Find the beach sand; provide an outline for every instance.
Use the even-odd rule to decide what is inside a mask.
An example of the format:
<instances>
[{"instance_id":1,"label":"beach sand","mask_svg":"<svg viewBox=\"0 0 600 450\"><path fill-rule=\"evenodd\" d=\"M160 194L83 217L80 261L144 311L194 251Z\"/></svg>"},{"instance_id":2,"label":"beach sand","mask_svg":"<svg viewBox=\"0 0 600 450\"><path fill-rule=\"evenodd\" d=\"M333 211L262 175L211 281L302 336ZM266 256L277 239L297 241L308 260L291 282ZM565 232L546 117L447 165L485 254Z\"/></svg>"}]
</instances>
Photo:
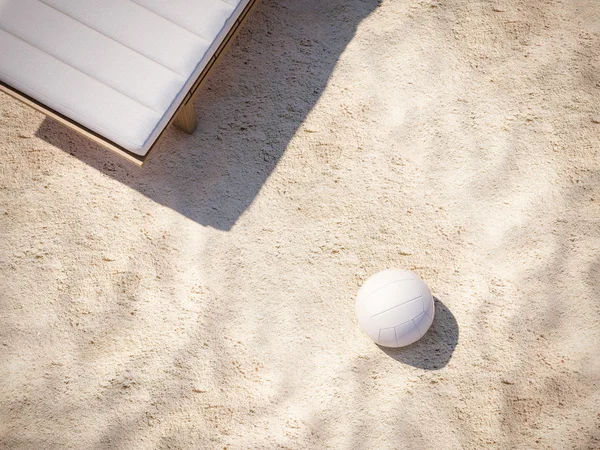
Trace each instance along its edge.
<instances>
[{"instance_id":1,"label":"beach sand","mask_svg":"<svg viewBox=\"0 0 600 450\"><path fill-rule=\"evenodd\" d=\"M0 96L0 449L600 449L600 3L595 0L483 1L263 0L196 100L200 128L191 136L170 129L141 170L7 96ZM378 348L359 330L354 313L355 293L369 276L390 266L414 270L427 282L436 298L436 318L425 338L408 348L393 350Z\"/></svg>"}]
</instances>

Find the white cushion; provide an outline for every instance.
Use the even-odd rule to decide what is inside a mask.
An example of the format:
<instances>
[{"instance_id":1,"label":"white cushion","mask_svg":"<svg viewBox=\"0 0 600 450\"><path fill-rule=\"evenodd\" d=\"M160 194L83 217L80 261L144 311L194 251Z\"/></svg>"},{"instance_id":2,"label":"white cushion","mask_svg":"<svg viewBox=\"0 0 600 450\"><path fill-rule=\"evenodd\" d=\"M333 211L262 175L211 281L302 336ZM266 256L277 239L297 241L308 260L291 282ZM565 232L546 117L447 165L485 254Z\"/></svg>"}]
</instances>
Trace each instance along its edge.
<instances>
[{"instance_id":1,"label":"white cushion","mask_svg":"<svg viewBox=\"0 0 600 450\"><path fill-rule=\"evenodd\" d=\"M0 0L0 80L139 156L146 154L247 4L248 0Z\"/></svg>"}]
</instances>

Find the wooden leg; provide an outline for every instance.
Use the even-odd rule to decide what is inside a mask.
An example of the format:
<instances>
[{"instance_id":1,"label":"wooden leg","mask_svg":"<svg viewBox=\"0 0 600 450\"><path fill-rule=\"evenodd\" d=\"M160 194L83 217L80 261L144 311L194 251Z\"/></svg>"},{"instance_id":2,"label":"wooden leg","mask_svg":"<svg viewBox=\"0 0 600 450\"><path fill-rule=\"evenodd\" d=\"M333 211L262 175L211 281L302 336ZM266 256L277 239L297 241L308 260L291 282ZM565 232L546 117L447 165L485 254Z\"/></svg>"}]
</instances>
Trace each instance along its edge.
<instances>
[{"instance_id":1,"label":"wooden leg","mask_svg":"<svg viewBox=\"0 0 600 450\"><path fill-rule=\"evenodd\" d=\"M180 109L173 123L175 127L184 132L191 134L196 130L197 126L197 120L194 108L193 101L190 99L187 104L183 105Z\"/></svg>"}]
</instances>

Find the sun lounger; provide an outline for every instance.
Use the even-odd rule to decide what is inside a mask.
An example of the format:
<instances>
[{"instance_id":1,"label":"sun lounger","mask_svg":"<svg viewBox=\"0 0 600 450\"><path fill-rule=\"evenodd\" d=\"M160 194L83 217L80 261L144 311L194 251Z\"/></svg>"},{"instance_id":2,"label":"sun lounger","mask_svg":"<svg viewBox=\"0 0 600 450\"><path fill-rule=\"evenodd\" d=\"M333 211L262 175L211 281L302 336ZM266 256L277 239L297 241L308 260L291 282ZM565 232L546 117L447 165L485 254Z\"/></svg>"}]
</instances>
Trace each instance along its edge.
<instances>
[{"instance_id":1,"label":"sun lounger","mask_svg":"<svg viewBox=\"0 0 600 450\"><path fill-rule=\"evenodd\" d=\"M190 134L197 127L192 100L200 85L257 0L0 0L0 89L133 161L141 164L170 123Z\"/></svg>"}]
</instances>

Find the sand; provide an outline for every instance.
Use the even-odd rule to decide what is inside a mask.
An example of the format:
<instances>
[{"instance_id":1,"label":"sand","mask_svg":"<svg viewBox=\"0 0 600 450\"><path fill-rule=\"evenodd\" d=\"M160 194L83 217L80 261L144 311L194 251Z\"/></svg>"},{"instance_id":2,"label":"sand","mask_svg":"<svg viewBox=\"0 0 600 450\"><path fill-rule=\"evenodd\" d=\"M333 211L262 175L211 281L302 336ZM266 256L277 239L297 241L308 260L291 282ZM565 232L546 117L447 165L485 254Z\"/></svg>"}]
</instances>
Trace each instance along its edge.
<instances>
[{"instance_id":1,"label":"sand","mask_svg":"<svg viewBox=\"0 0 600 450\"><path fill-rule=\"evenodd\" d=\"M0 103L0 449L599 449L600 441L600 4L597 0L484 1L264 0L195 102L201 126L192 137L171 129L141 170L3 94ZM428 334L413 346L392 351L378 348L358 329L353 302L362 281L388 266L412 269L427 281L436 298L436 318Z\"/></svg>"}]
</instances>

